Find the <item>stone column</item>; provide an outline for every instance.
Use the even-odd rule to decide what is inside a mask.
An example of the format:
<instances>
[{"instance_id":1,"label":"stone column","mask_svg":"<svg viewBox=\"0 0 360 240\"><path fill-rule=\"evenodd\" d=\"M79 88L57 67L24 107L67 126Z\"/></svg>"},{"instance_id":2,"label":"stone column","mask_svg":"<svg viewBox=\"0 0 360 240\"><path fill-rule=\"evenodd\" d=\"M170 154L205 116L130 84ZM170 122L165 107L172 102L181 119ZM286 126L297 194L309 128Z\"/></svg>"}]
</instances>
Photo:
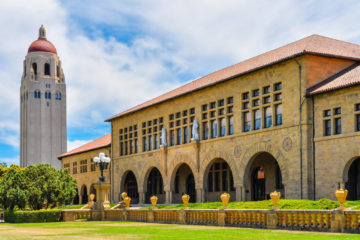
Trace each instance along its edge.
<instances>
[{"instance_id":1,"label":"stone column","mask_svg":"<svg viewBox=\"0 0 360 240\"><path fill-rule=\"evenodd\" d=\"M172 191L170 190L166 191L165 192L165 204L171 204L172 202Z\"/></svg>"},{"instance_id":2,"label":"stone column","mask_svg":"<svg viewBox=\"0 0 360 240\"><path fill-rule=\"evenodd\" d=\"M235 197L236 201L242 201L243 199L243 186L239 184L235 185L235 191L236 189Z\"/></svg>"},{"instance_id":3,"label":"stone column","mask_svg":"<svg viewBox=\"0 0 360 240\"><path fill-rule=\"evenodd\" d=\"M205 201L205 191L201 188L197 188L196 191L196 202L199 203L200 203Z\"/></svg>"},{"instance_id":4,"label":"stone column","mask_svg":"<svg viewBox=\"0 0 360 240\"><path fill-rule=\"evenodd\" d=\"M145 193L143 192L138 191L140 192L138 192L139 196L139 204L144 204L145 202Z\"/></svg>"}]
</instances>

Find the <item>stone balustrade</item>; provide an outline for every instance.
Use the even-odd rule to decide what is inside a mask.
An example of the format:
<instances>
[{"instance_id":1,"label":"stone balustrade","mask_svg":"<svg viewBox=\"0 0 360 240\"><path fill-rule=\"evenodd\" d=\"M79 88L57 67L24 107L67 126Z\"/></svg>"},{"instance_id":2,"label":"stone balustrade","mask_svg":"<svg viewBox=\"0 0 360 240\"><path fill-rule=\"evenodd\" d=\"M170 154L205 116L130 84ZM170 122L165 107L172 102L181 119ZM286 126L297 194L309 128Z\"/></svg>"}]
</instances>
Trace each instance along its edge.
<instances>
[{"instance_id":1,"label":"stone balustrade","mask_svg":"<svg viewBox=\"0 0 360 240\"><path fill-rule=\"evenodd\" d=\"M153 210L143 209L105 209L105 220L133 221L146 222L171 223L184 224L211 225L245 227L277 229L321 231L343 232L360 233L360 211L340 210L255 210L247 209L243 210L229 209L220 209L222 210L210 209L206 210L202 209L191 209L187 210L183 209L157 209ZM91 210L82 210L62 210L62 221L91 220Z\"/></svg>"}]
</instances>

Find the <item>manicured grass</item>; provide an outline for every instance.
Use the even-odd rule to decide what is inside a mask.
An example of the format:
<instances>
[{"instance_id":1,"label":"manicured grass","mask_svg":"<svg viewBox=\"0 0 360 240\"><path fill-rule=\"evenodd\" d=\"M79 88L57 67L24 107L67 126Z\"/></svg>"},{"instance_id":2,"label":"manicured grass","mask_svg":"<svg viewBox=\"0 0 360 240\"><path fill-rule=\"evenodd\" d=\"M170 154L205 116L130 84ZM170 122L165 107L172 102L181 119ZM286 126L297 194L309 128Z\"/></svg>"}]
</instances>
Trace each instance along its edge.
<instances>
[{"instance_id":1,"label":"manicured grass","mask_svg":"<svg viewBox=\"0 0 360 240\"><path fill-rule=\"evenodd\" d=\"M316 209L320 210L325 209L333 209L339 206L339 202L328 199L323 199L316 201L306 200L283 199L279 201L278 205L280 209ZM234 202L230 202L228 205L229 209L270 209L274 206L271 200L265 200L263 201L254 201ZM208 202L206 203L189 203L188 205L190 209L221 209L224 205L220 202ZM345 202L345 207L352 207L353 210L360 209L360 201L349 201ZM156 205L160 209L181 209L185 206L182 204L177 205ZM149 209L152 207L145 207L142 209Z\"/></svg>"},{"instance_id":2,"label":"manicured grass","mask_svg":"<svg viewBox=\"0 0 360 240\"><path fill-rule=\"evenodd\" d=\"M334 239L345 240L359 239L359 235L355 234L347 234L308 232L254 229L248 229L225 227L215 227L207 226L156 224L126 222L62 222L58 223L9 224L0 224L0 238L5 240L12 239L185 239L189 240L194 239L259 239L263 240L272 239L280 240L284 239L289 240L305 239L312 240L312 239L329 240Z\"/></svg>"}]
</instances>

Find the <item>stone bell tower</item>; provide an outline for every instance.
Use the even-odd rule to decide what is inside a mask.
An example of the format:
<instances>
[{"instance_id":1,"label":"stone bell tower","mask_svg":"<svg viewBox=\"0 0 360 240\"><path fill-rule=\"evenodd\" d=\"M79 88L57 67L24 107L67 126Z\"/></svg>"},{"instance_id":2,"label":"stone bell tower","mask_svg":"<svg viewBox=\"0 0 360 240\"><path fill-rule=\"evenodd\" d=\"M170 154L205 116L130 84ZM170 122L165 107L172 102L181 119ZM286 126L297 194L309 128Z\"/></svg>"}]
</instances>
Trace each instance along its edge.
<instances>
[{"instance_id":1,"label":"stone bell tower","mask_svg":"<svg viewBox=\"0 0 360 240\"><path fill-rule=\"evenodd\" d=\"M65 79L61 63L55 47L46 37L46 32L43 24L39 30L39 38L31 44L29 48L23 64L23 73L21 81L20 96L20 166L23 167L39 163L49 163L57 169L61 169L61 162L57 156L67 151L66 112L66 90Z\"/></svg>"}]
</instances>

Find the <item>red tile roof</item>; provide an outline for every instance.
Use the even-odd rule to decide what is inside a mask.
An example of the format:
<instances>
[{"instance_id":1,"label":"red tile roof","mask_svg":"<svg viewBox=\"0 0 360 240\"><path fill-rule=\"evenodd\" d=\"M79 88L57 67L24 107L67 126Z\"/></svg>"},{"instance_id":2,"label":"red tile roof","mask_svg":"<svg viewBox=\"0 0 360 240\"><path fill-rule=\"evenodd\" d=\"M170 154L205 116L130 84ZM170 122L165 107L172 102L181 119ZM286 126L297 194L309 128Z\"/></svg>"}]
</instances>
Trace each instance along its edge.
<instances>
[{"instance_id":1,"label":"red tile roof","mask_svg":"<svg viewBox=\"0 0 360 240\"><path fill-rule=\"evenodd\" d=\"M93 141L83 145L66 153L61 154L58 158L60 159L64 157L70 156L76 154L85 152L101 148L110 146L111 144L111 134L108 134L104 136Z\"/></svg>"},{"instance_id":2,"label":"red tile roof","mask_svg":"<svg viewBox=\"0 0 360 240\"><path fill-rule=\"evenodd\" d=\"M356 63L331 77L308 89L308 95L315 95L335 90L344 88L349 87L360 84L360 63Z\"/></svg>"},{"instance_id":3,"label":"red tile roof","mask_svg":"<svg viewBox=\"0 0 360 240\"><path fill-rule=\"evenodd\" d=\"M317 35L311 35L311 36L304 38L289 44L268 52L215 72L193 81L173 90L148 101L122 112L107 119L104 121L109 121L154 105L171 99L215 84L259 69L306 53L327 56L350 59L356 60L360 60L360 45L355 44Z\"/></svg>"}]
</instances>

